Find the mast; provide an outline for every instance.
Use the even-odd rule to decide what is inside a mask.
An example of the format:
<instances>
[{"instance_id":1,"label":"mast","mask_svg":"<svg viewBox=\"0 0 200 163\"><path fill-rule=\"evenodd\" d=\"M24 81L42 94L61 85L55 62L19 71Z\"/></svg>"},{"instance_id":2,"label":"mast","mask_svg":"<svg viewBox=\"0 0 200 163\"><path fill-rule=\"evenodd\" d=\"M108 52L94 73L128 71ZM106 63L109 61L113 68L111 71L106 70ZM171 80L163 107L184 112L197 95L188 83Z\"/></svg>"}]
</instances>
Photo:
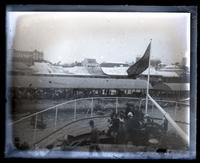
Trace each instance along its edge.
<instances>
[{"instance_id":1,"label":"mast","mask_svg":"<svg viewBox=\"0 0 200 163\"><path fill-rule=\"evenodd\" d=\"M149 52L149 59L148 72L147 84L146 97L146 102L145 111L145 115L149 115L147 114L148 104L148 100L149 90L149 86L150 72L150 60L151 56ZM149 42L150 46L150 52L151 50L151 43L152 39L150 39L150 44Z\"/></svg>"}]
</instances>

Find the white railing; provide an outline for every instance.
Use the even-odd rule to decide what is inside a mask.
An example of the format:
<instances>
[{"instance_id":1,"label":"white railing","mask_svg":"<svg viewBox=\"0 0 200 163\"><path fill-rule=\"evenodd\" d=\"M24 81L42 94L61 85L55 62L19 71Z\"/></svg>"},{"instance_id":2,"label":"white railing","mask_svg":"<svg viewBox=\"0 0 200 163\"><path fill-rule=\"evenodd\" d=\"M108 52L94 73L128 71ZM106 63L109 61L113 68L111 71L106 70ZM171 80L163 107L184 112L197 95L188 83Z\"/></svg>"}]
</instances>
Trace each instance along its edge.
<instances>
[{"instance_id":1,"label":"white railing","mask_svg":"<svg viewBox=\"0 0 200 163\"><path fill-rule=\"evenodd\" d=\"M134 100L138 101L142 99L139 98L127 97L91 97L87 98L83 98L71 100L48 108L43 110L24 117L20 119L13 121L7 125L10 127L13 132L13 137L18 137L32 145L35 142L51 133L57 129L70 122L78 120L78 119L90 117L94 116L94 110L97 104L102 101L106 103L107 103L108 101L109 105L103 105L100 103L101 107L105 107L103 108L106 109L106 106L116 112L118 112L119 103L119 99L124 99L133 101Z\"/></svg>"},{"instance_id":2,"label":"white railing","mask_svg":"<svg viewBox=\"0 0 200 163\"><path fill-rule=\"evenodd\" d=\"M108 115L104 116L95 116L81 119L73 121L56 130L42 139L34 143L33 149L36 148L45 148L47 145L52 144L56 144L56 143L59 139L62 140L65 135L77 136L80 135L87 134L90 132L89 121L92 119L94 121L96 129L97 127L98 129L98 131L107 131L108 129L107 121L110 116Z\"/></svg>"},{"instance_id":3,"label":"white railing","mask_svg":"<svg viewBox=\"0 0 200 163\"><path fill-rule=\"evenodd\" d=\"M142 103L145 99L141 98L127 97L91 97L87 98L82 98L68 101L48 108L38 112L32 114L12 122L7 126L12 128L14 137L18 137L32 145L39 140L40 140L50 134L56 130L69 123L83 118L91 117L95 116L96 112L95 109L98 105L105 110L109 112L109 110L115 110L116 114L118 112L120 107L124 107L127 102L134 102L138 104L139 109L143 108L142 107ZM178 103L185 105L184 103L173 101L158 100L158 101L172 103L176 106L174 110L176 112Z\"/></svg>"},{"instance_id":4,"label":"white railing","mask_svg":"<svg viewBox=\"0 0 200 163\"><path fill-rule=\"evenodd\" d=\"M163 115L175 129L181 138L189 145L189 135L186 134L177 124L172 118L159 104L149 95L148 96L148 97L156 107Z\"/></svg>"},{"instance_id":5,"label":"white railing","mask_svg":"<svg viewBox=\"0 0 200 163\"><path fill-rule=\"evenodd\" d=\"M162 100L156 99L155 101L159 104L161 105L163 103L168 104L172 104L174 108L173 107L173 112L171 112L171 115L173 115L173 119L176 121L181 121L177 119L177 110L179 109L178 106L185 106L187 107L182 107L181 110L188 110L189 113L189 106L191 106L187 103L180 101L166 100ZM147 105L149 106L147 110L145 110L145 111L147 115L151 114L151 116L155 116L153 114L155 113L155 109L153 108L155 108L153 103L149 98L148 101L150 100L150 102L152 102ZM139 105L139 110L141 110L143 102L146 102L146 99L141 99ZM162 115L158 117L160 118L164 116L162 116ZM151 107L150 109L150 105L151 103ZM185 122L188 123L189 125L189 122Z\"/></svg>"},{"instance_id":6,"label":"white railing","mask_svg":"<svg viewBox=\"0 0 200 163\"><path fill-rule=\"evenodd\" d=\"M8 124L10 127L10 125L18 123L24 120L34 116L38 115L42 113L50 110L57 109L57 107L64 106L62 105L68 104L74 102L75 106L73 107L75 108L74 111L75 109L74 114L74 118L76 114L76 103L79 101L86 100L90 100L92 101L91 104L91 108L93 108L93 101L95 99L116 99L116 105L115 103L116 109L116 113L117 111L117 102L119 98L122 99L128 99L143 100L142 98L126 97L89 97L87 98L82 98L66 101L68 102L61 103L54 106L48 108L41 111L39 111L30 115L24 117L19 119L20 120L16 120ZM75 117L74 119L76 119Z\"/></svg>"}]
</instances>

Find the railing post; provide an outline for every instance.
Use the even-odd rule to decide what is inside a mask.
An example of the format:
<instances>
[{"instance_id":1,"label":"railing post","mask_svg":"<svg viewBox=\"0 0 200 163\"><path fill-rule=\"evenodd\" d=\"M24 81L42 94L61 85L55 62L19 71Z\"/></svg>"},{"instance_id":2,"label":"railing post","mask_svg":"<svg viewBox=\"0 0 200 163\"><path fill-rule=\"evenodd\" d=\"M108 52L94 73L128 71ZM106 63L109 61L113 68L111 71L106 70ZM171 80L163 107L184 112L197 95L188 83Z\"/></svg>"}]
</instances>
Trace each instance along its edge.
<instances>
[{"instance_id":1,"label":"railing post","mask_svg":"<svg viewBox=\"0 0 200 163\"><path fill-rule=\"evenodd\" d=\"M57 116L58 108L56 107L55 117L54 128L55 129L56 129L57 121Z\"/></svg>"},{"instance_id":2,"label":"railing post","mask_svg":"<svg viewBox=\"0 0 200 163\"><path fill-rule=\"evenodd\" d=\"M148 105L148 96L147 94L146 98L145 111L145 115L147 115Z\"/></svg>"},{"instance_id":3,"label":"railing post","mask_svg":"<svg viewBox=\"0 0 200 163\"><path fill-rule=\"evenodd\" d=\"M174 113L174 117L175 115L174 119L176 120L177 108L177 101L176 103Z\"/></svg>"},{"instance_id":4,"label":"railing post","mask_svg":"<svg viewBox=\"0 0 200 163\"><path fill-rule=\"evenodd\" d=\"M176 103L174 113L174 120L176 121L177 108L177 101ZM177 131L175 134L176 138L177 136Z\"/></svg>"},{"instance_id":5,"label":"railing post","mask_svg":"<svg viewBox=\"0 0 200 163\"><path fill-rule=\"evenodd\" d=\"M74 122L76 119L76 110L77 108L76 99L75 99L74 112Z\"/></svg>"},{"instance_id":6,"label":"railing post","mask_svg":"<svg viewBox=\"0 0 200 163\"><path fill-rule=\"evenodd\" d=\"M143 99L141 99L139 105L139 110L141 110L141 107Z\"/></svg>"},{"instance_id":7,"label":"railing post","mask_svg":"<svg viewBox=\"0 0 200 163\"><path fill-rule=\"evenodd\" d=\"M153 112L153 106L154 108L153 102L151 102L152 104L152 114Z\"/></svg>"},{"instance_id":8,"label":"railing post","mask_svg":"<svg viewBox=\"0 0 200 163\"><path fill-rule=\"evenodd\" d=\"M36 137L37 123L37 115L36 113L35 118L34 130L33 141L33 145L35 143Z\"/></svg>"},{"instance_id":9,"label":"railing post","mask_svg":"<svg viewBox=\"0 0 200 163\"><path fill-rule=\"evenodd\" d=\"M146 99L145 112L146 117L148 114L147 115L148 105L148 100L149 90L150 76L150 62L151 64L150 60L151 62L151 57L150 53L151 49L151 43L152 39L151 38L149 45L150 46L149 53L148 69L147 83L146 94Z\"/></svg>"},{"instance_id":10,"label":"railing post","mask_svg":"<svg viewBox=\"0 0 200 163\"><path fill-rule=\"evenodd\" d=\"M118 112L118 97L116 97L116 115Z\"/></svg>"},{"instance_id":11,"label":"railing post","mask_svg":"<svg viewBox=\"0 0 200 163\"><path fill-rule=\"evenodd\" d=\"M91 106L91 118L93 115L93 99L92 97Z\"/></svg>"},{"instance_id":12,"label":"railing post","mask_svg":"<svg viewBox=\"0 0 200 163\"><path fill-rule=\"evenodd\" d=\"M149 98L160 111L166 118L169 122L176 130L180 137L188 144L189 144L189 139L187 138L189 138L187 134L183 131L184 130L180 128L177 124L171 117L158 103L149 95L148 96Z\"/></svg>"}]
</instances>

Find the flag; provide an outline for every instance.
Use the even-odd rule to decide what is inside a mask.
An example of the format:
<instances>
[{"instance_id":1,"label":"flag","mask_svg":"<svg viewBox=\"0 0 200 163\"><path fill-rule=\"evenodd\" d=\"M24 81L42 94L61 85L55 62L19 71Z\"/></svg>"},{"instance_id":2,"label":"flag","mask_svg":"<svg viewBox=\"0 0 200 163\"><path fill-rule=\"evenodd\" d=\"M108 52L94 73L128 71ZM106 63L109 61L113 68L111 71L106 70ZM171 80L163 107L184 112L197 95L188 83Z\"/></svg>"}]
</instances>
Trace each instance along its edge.
<instances>
[{"instance_id":1,"label":"flag","mask_svg":"<svg viewBox=\"0 0 200 163\"><path fill-rule=\"evenodd\" d=\"M150 53L151 46L151 42L150 42L142 58L140 59L134 64L129 67L127 71L129 77L135 77L143 72L147 69L149 65Z\"/></svg>"}]
</instances>

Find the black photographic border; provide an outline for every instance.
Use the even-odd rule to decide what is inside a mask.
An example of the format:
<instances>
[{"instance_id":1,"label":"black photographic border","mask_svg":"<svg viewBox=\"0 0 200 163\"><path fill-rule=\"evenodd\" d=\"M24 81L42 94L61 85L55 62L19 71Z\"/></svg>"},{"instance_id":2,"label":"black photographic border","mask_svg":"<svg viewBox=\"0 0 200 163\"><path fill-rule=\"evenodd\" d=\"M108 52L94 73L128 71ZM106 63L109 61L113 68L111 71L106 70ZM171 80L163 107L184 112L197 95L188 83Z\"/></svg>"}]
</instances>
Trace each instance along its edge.
<instances>
[{"instance_id":1,"label":"black photographic border","mask_svg":"<svg viewBox=\"0 0 200 163\"><path fill-rule=\"evenodd\" d=\"M57 12L62 11L70 11L74 12L78 11L85 12L92 12L96 11L105 12L182 12L191 13L191 33L190 35L191 39L190 43L191 47L190 66L191 71L190 78L190 110L191 108L190 117L191 122L190 133L191 133L190 140L191 146L189 155L188 159L196 159L197 131L197 93L197 20L197 5L186 6L182 5L178 6L174 5L170 6L162 5L163 6L145 5L99 5L101 6L95 5L72 5L70 4L66 6L65 5L39 4L29 4L23 5L17 4L6 4L4 9L5 13L8 11L53 11ZM1 99L1 109L5 108L6 98L5 96L6 88L5 86L3 90L3 95ZM1 110L3 116L1 119L3 125L2 126L5 133L5 110L3 111ZM5 49L3 49L4 53L3 60L1 61L6 61L6 34L5 32ZM1 70L4 75L4 80L5 78L6 62L1 65L4 67L3 72L1 68ZM5 154L5 140L6 136L4 135L3 141L4 148L3 146L4 151L3 154ZM21 156L17 154L12 156L16 158L21 157ZM49 158L56 158L58 157L52 154L52 157L46 157ZM6 86L6 80L0 85ZM5 25L6 23L6 17L3 18ZM129 157L125 159L134 159L133 157ZM73 157L63 157L66 158L75 158ZM79 158L84 158L83 156ZM6 157L10 155L4 156ZM5 29L6 31L6 26Z\"/></svg>"}]
</instances>

